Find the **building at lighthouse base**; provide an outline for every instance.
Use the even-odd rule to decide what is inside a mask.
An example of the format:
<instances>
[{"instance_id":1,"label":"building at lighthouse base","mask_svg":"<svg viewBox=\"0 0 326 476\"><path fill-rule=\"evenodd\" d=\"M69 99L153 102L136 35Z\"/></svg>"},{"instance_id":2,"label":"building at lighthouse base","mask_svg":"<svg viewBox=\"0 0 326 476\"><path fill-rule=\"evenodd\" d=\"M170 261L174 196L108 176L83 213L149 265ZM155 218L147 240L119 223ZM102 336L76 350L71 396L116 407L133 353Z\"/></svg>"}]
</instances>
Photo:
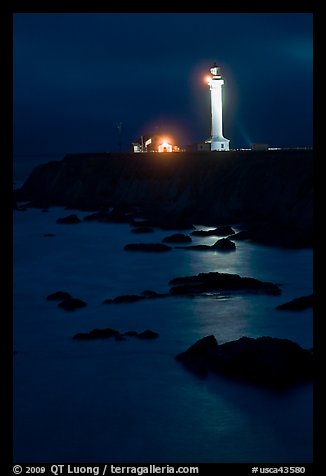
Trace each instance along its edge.
<instances>
[{"instance_id":1,"label":"building at lighthouse base","mask_svg":"<svg viewBox=\"0 0 326 476\"><path fill-rule=\"evenodd\" d=\"M211 137L205 140L205 144L210 144L210 150L213 151L227 151L229 150L229 146L230 140L223 137Z\"/></svg>"}]
</instances>

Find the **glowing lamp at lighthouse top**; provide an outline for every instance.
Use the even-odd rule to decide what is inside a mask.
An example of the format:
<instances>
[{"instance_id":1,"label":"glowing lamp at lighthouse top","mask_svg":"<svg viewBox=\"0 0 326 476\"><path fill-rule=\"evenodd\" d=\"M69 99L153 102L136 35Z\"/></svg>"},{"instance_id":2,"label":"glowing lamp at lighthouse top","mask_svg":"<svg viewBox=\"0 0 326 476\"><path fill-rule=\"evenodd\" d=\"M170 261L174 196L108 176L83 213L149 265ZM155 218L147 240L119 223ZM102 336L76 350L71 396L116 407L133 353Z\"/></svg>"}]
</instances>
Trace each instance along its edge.
<instances>
[{"instance_id":1,"label":"glowing lamp at lighthouse top","mask_svg":"<svg viewBox=\"0 0 326 476\"><path fill-rule=\"evenodd\" d=\"M220 76L220 69L215 62L214 64L210 69L211 74L214 76Z\"/></svg>"}]
</instances>

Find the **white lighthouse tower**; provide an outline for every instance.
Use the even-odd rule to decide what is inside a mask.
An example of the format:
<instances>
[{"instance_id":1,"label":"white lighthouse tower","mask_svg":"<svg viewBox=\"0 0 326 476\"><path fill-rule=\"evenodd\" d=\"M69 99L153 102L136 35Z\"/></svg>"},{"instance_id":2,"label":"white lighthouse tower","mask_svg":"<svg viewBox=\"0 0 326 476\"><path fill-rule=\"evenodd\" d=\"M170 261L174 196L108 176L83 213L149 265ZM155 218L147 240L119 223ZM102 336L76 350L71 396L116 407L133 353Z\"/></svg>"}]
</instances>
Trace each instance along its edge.
<instances>
[{"instance_id":1,"label":"white lighthouse tower","mask_svg":"<svg viewBox=\"0 0 326 476\"><path fill-rule=\"evenodd\" d=\"M210 87L211 95L211 138L204 142L211 144L211 151L225 151L229 150L229 144L230 140L223 137L222 116L222 87L224 83L220 71L220 69L215 62L210 70L211 74L208 83Z\"/></svg>"}]
</instances>

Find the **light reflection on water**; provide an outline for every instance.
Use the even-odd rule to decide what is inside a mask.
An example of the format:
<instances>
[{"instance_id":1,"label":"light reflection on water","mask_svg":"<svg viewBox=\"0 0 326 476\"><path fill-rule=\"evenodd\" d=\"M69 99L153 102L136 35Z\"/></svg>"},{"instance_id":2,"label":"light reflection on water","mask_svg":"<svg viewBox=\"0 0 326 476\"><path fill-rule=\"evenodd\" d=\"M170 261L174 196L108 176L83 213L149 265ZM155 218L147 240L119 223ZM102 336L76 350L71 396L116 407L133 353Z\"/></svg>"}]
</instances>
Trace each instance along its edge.
<instances>
[{"instance_id":1,"label":"light reflection on water","mask_svg":"<svg viewBox=\"0 0 326 476\"><path fill-rule=\"evenodd\" d=\"M312 311L308 310L298 313L276 311L275 306L300 295L310 294L312 287L312 250L283 250L238 241L236 251L227 253L175 249L169 252L149 255L123 251L123 245L132 242L158 242L173 232L159 231L140 237L129 232L129 225L86 223L75 225L57 225L55 219L74 212L55 208L46 213L32 209L14 214L14 331L16 355L14 380L15 430L15 457L17 461L62 462L126 461L199 462L309 462L312 457L312 403L311 386L304 386L283 396L241 385L218 378L201 381L184 370L175 360L175 355L205 335L215 334L219 344L246 335L253 337L267 335L291 339L306 347L312 347ZM210 271L232 273L282 284L282 296L275 296L237 293L219 300L213 296L190 298L177 297L144 301L132 304L103 305L103 299L150 289L160 292L168 292L170 279ZM155 342L141 342L130 338L126 341L77 342L71 338L77 332L84 332L96 328L111 327L121 331L153 329L161 335ZM88 307L68 315L44 298L57 290L66 290L88 302ZM216 237L194 238L193 243L214 244ZM51 238L43 237L48 231L56 235ZM75 212L81 217L88 213Z\"/></svg>"}]
</instances>

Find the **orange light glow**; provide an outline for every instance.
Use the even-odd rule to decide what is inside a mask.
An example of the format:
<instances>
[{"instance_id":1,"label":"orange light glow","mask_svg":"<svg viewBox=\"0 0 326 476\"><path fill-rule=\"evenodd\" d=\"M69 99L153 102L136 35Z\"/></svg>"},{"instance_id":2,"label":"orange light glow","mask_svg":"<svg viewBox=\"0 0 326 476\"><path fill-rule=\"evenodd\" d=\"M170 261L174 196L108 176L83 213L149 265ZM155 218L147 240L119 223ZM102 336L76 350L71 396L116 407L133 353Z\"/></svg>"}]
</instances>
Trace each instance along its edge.
<instances>
[{"instance_id":1,"label":"orange light glow","mask_svg":"<svg viewBox=\"0 0 326 476\"><path fill-rule=\"evenodd\" d=\"M158 152L172 152L172 145L166 141L164 141L158 145Z\"/></svg>"},{"instance_id":2,"label":"orange light glow","mask_svg":"<svg viewBox=\"0 0 326 476\"><path fill-rule=\"evenodd\" d=\"M206 81L208 85L209 84L211 80L211 76L207 75L205 78L205 83Z\"/></svg>"}]
</instances>

